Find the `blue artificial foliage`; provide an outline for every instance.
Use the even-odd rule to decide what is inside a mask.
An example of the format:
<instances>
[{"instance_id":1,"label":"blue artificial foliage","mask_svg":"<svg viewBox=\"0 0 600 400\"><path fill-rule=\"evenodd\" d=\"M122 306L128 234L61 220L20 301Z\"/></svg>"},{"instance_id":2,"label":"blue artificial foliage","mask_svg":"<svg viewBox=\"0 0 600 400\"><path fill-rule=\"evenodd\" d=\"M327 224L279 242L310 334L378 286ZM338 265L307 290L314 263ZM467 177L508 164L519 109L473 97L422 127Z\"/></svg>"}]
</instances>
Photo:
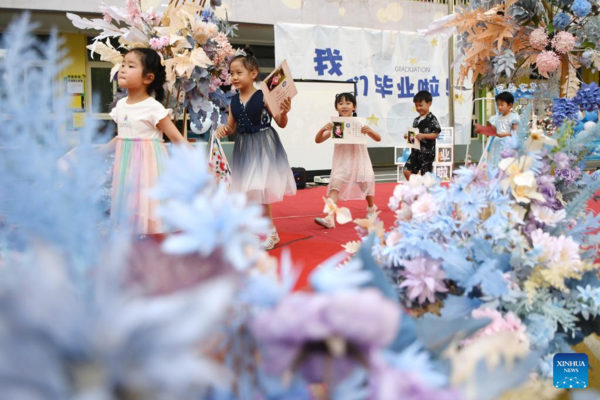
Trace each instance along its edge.
<instances>
[{"instance_id":1,"label":"blue artificial foliage","mask_svg":"<svg viewBox=\"0 0 600 400\"><path fill-rule=\"evenodd\" d=\"M441 311L441 316L446 319L451 320L455 319L459 319L471 316L472 311L476 309L483 303L479 300L464 296L459 296L449 295L444 302L444 305Z\"/></svg>"},{"instance_id":2,"label":"blue artificial foliage","mask_svg":"<svg viewBox=\"0 0 600 400\"><path fill-rule=\"evenodd\" d=\"M553 21L554 28L557 30L564 30L567 26L570 23L571 19L569 15L563 12L562 12L555 14Z\"/></svg>"}]
</instances>

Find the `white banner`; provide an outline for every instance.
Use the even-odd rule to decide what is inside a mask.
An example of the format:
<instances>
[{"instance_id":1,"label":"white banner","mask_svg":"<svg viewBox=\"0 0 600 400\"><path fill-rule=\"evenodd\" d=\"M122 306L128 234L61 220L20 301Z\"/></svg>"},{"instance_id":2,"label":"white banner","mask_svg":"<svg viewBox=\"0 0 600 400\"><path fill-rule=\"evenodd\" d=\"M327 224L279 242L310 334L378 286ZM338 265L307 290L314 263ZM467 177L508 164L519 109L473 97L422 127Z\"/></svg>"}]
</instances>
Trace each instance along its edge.
<instances>
[{"instance_id":1,"label":"white banner","mask_svg":"<svg viewBox=\"0 0 600 400\"><path fill-rule=\"evenodd\" d=\"M433 94L433 104L431 110L442 126L449 126L448 87L448 42L434 37L422 37L415 33L373 30L357 28L280 23L275 25L275 46L276 64L286 59L295 79L338 81L357 81L357 115L367 118L368 124L382 135L382 142L369 141L369 146L389 147L398 145L404 141L403 137L417 115L413 102L414 95L421 90L427 90ZM462 124L457 121L455 132L455 144L466 144L462 134ZM466 138L470 140L470 101L466 100L469 119L466 128ZM334 114L333 99L327 99L331 104L331 110Z\"/></svg>"}]
</instances>

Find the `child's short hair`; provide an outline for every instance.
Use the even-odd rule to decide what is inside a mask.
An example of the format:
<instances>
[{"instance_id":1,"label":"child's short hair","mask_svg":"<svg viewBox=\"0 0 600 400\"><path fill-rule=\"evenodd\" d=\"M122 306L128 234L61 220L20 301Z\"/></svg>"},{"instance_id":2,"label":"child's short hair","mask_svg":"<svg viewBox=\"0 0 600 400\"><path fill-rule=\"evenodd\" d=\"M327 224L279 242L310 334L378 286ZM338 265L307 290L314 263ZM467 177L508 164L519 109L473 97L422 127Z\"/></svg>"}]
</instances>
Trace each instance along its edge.
<instances>
[{"instance_id":1,"label":"child's short hair","mask_svg":"<svg viewBox=\"0 0 600 400\"><path fill-rule=\"evenodd\" d=\"M502 101L510 105L514 104L514 96L509 92L505 91L496 95L495 98L496 102Z\"/></svg>"},{"instance_id":2,"label":"child's short hair","mask_svg":"<svg viewBox=\"0 0 600 400\"><path fill-rule=\"evenodd\" d=\"M427 103L432 103L432 94L428 91L420 91L414 96L413 101L415 103L420 103L424 101Z\"/></svg>"},{"instance_id":3,"label":"child's short hair","mask_svg":"<svg viewBox=\"0 0 600 400\"><path fill-rule=\"evenodd\" d=\"M243 64L244 68L245 68L249 71L255 70L259 73L259 65L257 60L253 52L249 47L244 47L241 54L234 57L229 64L229 67L235 60L241 60ZM258 74L256 78L258 80Z\"/></svg>"}]
</instances>

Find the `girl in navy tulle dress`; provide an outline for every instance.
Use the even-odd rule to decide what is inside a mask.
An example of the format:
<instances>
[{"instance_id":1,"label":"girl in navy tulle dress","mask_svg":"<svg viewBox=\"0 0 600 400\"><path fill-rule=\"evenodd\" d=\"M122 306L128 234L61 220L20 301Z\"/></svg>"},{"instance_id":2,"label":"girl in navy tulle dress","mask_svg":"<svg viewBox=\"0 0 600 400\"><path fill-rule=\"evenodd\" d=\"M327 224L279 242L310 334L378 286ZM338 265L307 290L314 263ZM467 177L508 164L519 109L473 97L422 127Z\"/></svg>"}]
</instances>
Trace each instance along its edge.
<instances>
[{"instance_id":1,"label":"girl in navy tulle dress","mask_svg":"<svg viewBox=\"0 0 600 400\"><path fill-rule=\"evenodd\" d=\"M235 141L232 164L232 190L247 194L249 203L264 204L265 214L272 222L271 203L282 201L284 196L296 194L296 186L286 153L276 132L270 124L273 119L282 128L288 124L287 114L291 108L291 99L286 99L282 105L280 114L273 117L264 100L263 92L253 86L258 74L258 62L249 50L245 50L245 54L237 55L230 64L231 82L239 92L232 98L227 125L220 125L217 132L220 139L237 131L238 135ZM273 248L279 241L279 236L273 223L270 233L263 243L263 247L268 250Z\"/></svg>"}]
</instances>

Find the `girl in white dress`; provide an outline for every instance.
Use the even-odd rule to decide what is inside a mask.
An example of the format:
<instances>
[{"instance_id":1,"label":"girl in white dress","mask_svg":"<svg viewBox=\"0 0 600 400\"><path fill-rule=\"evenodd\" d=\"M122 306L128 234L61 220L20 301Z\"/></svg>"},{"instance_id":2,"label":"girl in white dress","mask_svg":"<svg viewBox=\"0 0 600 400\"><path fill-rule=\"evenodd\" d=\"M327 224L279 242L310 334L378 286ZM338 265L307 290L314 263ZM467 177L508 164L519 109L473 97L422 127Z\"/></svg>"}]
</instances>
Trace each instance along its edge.
<instances>
[{"instance_id":1,"label":"girl in white dress","mask_svg":"<svg viewBox=\"0 0 600 400\"><path fill-rule=\"evenodd\" d=\"M374 203L375 185L375 177L371 161L365 144L340 144L336 143L334 149L333 162L327 196L337 204L338 199L347 200L367 200L367 218L372 217L378 209ZM351 93L342 93L335 96L335 108L340 117L349 117L356 116L356 96ZM333 123L327 123L317 134L315 138L316 143L321 143L332 136ZM382 137L368 126L363 126L361 132L376 141L380 141ZM315 223L325 228L329 229L335 226L330 217L324 218L315 218Z\"/></svg>"}]
</instances>

